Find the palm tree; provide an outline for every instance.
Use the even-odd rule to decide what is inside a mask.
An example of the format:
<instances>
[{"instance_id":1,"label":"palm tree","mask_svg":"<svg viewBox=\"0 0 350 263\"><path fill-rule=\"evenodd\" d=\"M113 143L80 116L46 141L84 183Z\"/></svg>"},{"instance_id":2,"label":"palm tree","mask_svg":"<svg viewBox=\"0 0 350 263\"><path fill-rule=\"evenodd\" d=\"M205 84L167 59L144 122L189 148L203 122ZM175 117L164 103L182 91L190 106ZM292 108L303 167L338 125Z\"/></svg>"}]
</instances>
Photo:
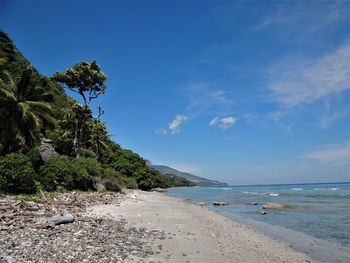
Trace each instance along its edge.
<instances>
[{"instance_id":1,"label":"palm tree","mask_svg":"<svg viewBox=\"0 0 350 263\"><path fill-rule=\"evenodd\" d=\"M34 80L32 73L32 69L28 68L17 78L12 77L10 74L6 73L7 77L5 78L0 78L0 142L3 148L3 151L8 152L12 150L14 141L20 137L24 145L31 147L39 143L46 128L53 128L54 124L53 112L50 105L53 100L53 96L48 92L45 83L44 79Z\"/></svg>"},{"instance_id":2,"label":"palm tree","mask_svg":"<svg viewBox=\"0 0 350 263\"><path fill-rule=\"evenodd\" d=\"M87 148L88 148L94 151L100 159L102 157L103 153L108 147L108 143L109 137L107 129L105 125L99 120L94 119L90 122L88 126L88 130L89 134L86 143Z\"/></svg>"}]
</instances>

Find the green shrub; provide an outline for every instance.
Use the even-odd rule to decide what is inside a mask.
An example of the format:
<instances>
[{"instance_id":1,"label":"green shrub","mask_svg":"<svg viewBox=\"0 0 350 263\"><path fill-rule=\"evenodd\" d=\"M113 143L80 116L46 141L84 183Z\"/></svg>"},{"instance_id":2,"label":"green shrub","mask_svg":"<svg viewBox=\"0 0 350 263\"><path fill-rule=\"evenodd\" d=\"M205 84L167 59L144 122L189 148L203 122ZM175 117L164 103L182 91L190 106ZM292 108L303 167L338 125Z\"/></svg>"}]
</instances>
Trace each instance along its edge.
<instances>
[{"instance_id":1,"label":"green shrub","mask_svg":"<svg viewBox=\"0 0 350 263\"><path fill-rule=\"evenodd\" d=\"M0 158L0 191L15 194L25 193L27 194L36 193L36 186L35 182L36 174L32 166L32 164L28 156L23 154L13 153Z\"/></svg>"},{"instance_id":2,"label":"green shrub","mask_svg":"<svg viewBox=\"0 0 350 263\"><path fill-rule=\"evenodd\" d=\"M152 183L152 187L155 188L159 187L160 188L168 188L172 186L172 184L170 178L163 175L157 172L154 172L151 177Z\"/></svg>"},{"instance_id":3,"label":"green shrub","mask_svg":"<svg viewBox=\"0 0 350 263\"><path fill-rule=\"evenodd\" d=\"M85 169L87 173L91 176L93 176L98 177L103 175L103 169L101 165L97 160L92 158L88 158L80 157L81 158L74 159L76 163L76 164L79 168L80 169Z\"/></svg>"},{"instance_id":4,"label":"green shrub","mask_svg":"<svg viewBox=\"0 0 350 263\"><path fill-rule=\"evenodd\" d=\"M102 168L102 177L105 178L115 178L119 179L121 176L121 174L112 168L107 165L104 165Z\"/></svg>"},{"instance_id":5,"label":"green shrub","mask_svg":"<svg viewBox=\"0 0 350 263\"><path fill-rule=\"evenodd\" d=\"M119 182L122 187L130 189L137 189L138 187L138 185L136 179L131 177L120 176L118 179Z\"/></svg>"},{"instance_id":6,"label":"green shrub","mask_svg":"<svg viewBox=\"0 0 350 263\"><path fill-rule=\"evenodd\" d=\"M57 188L57 186L62 186L66 189L71 190L76 189L83 190L87 190L92 188L92 181L90 176L89 171L94 171L94 164L87 159L83 158L76 159L68 157L59 157L48 162L40 168L38 180L42 185L46 191L55 191Z\"/></svg>"},{"instance_id":7,"label":"green shrub","mask_svg":"<svg viewBox=\"0 0 350 263\"><path fill-rule=\"evenodd\" d=\"M38 148L34 148L25 153L29 158L35 171L38 171L41 165L42 166L44 163L44 161L43 161L39 152Z\"/></svg>"},{"instance_id":8,"label":"green shrub","mask_svg":"<svg viewBox=\"0 0 350 263\"><path fill-rule=\"evenodd\" d=\"M92 152L94 151L88 149L82 148L81 151L81 156L86 158L90 158L97 159L98 157L95 152Z\"/></svg>"},{"instance_id":9,"label":"green shrub","mask_svg":"<svg viewBox=\"0 0 350 263\"><path fill-rule=\"evenodd\" d=\"M147 191L152 189L153 187L153 183L151 177L151 172L149 168L147 167L140 167L133 175L133 177L136 179L138 186L139 189Z\"/></svg>"}]
</instances>

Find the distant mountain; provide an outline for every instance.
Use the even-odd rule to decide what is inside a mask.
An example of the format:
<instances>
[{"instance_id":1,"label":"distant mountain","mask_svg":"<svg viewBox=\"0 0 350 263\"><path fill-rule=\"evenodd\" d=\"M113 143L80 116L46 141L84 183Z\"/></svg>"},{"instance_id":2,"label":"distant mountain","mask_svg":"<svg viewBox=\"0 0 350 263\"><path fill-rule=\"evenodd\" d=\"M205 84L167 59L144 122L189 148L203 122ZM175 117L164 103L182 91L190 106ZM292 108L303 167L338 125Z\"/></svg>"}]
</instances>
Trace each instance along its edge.
<instances>
[{"instance_id":1,"label":"distant mountain","mask_svg":"<svg viewBox=\"0 0 350 263\"><path fill-rule=\"evenodd\" d=\"M227 186L227 184L222 182L211 180L196 176L189 173L179 171L170 167L162 165L151 165L153 168L163 174L170 174L178 176L188 180L194 183L199 186Z\"/></svg>"}]
</instances>

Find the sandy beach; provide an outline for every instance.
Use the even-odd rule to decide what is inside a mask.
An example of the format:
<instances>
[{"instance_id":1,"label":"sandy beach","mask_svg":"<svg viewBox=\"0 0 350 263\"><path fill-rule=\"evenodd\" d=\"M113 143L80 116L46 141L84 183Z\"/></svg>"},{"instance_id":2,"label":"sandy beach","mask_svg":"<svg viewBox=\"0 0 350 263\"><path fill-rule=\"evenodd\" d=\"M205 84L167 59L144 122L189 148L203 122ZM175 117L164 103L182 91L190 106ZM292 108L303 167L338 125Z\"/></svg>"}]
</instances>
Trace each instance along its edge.
<instances>
[{"instance_id":1,"label":"sandy beach","mask_svg":"<svg viewBox=\"0 0 350 263\"><path fill-rule=\"evenodd\" d=\"M137 190L127 190L125 194L106 192L66 192L34 201L19 201L16 196L0 196L0 262L12 263L16 262L33 263L96 262L100 263L121 262L177 263L188 262L208 263L249 262L349 262L349 249L340 249L305 235L274 227L275 235L264 234L267 227L257 228L244 221L232 220L213 212L202 206L157 192L145 192ZM76 218L72 224L52 225L50 218L66 208Z\"/></svg>"},{"instance_id":2,"label":"sandy beach","mask_svg":"<svg viewBox=\"0 0 350 263\"><path fill-rule=\"evenodd\" d=\"M133 191L118 205L99 205L88 208L86 215L90 217L105 218L116 220L126 220L129 226L140 228L145 228L149 231L165 231L167 238L151 241L152 250L158 251L141 262L246 262L318 262L306 255L294 251L284 243L275 240L248 226L238 222L233 221L197 205L189 203L177 198L167 196L161 193L151 192ZM128 257L125 262L137 262L137 257Z\"/></svg>"}]
</instances>

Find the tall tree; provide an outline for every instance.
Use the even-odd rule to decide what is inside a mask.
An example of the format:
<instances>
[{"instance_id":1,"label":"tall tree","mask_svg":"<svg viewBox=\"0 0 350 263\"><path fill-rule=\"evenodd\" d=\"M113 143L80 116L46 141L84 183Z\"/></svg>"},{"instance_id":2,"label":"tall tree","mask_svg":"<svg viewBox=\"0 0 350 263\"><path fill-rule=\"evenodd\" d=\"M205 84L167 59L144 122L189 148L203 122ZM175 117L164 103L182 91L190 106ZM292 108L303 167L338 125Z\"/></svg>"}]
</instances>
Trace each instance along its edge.
<instances>
[{"instance_id":1,"label":"tall tree","mask_svg":"<svg viewBox=\"0 0 350 263\"><path fill-rule=\"evenodd\" d=\"M94 119L88 123L88 133L87 140L85 146L86 147L91 150L95 153L97 154L99 160L102 160L101 159L108 148L109 136L108 131L105 125L101 121L97 119Z\"/></svg>"},{"instance_id":2,"label":"tall tree","mask_svg":"<svg viewBox=\"0 0 350 263\"><path fill-rule=\"evenodd\" d=\"M104 94L107 87L106 82L107 77L102 73L99 66L95 60L90 63L85 61L77 63L72 67L63 72L56 72L50 79L63 84L67 88L80 95L83 101L83 105L77 104L73 107L76 114L76 123L74 143L74 149L76 157L79 157L81 153L82 141L84 137L84 129L87 120L92 119L92 111L90 107L90 102L101 94Z\"/></svg>"},{"instance_id":3,"label":"tall tree","mask_svg":"<svg viewBox=\"0 0 350 263\"><path fill-rule=\"evenodd\" d=\"M25 146L31 147L39 143L46 128L53 128L54 124L54 118L50 103L53 101L53 97L51 93L47 91L46 85L47 81L44 79L37 80L36 78L33 79L32 68L26 68L19 77L12 77L9 73L5 73L7 78L0 78L0 142L4 152L10 152L14 147L13 142L19 138Z\"/></svg>"}]
</instances>

